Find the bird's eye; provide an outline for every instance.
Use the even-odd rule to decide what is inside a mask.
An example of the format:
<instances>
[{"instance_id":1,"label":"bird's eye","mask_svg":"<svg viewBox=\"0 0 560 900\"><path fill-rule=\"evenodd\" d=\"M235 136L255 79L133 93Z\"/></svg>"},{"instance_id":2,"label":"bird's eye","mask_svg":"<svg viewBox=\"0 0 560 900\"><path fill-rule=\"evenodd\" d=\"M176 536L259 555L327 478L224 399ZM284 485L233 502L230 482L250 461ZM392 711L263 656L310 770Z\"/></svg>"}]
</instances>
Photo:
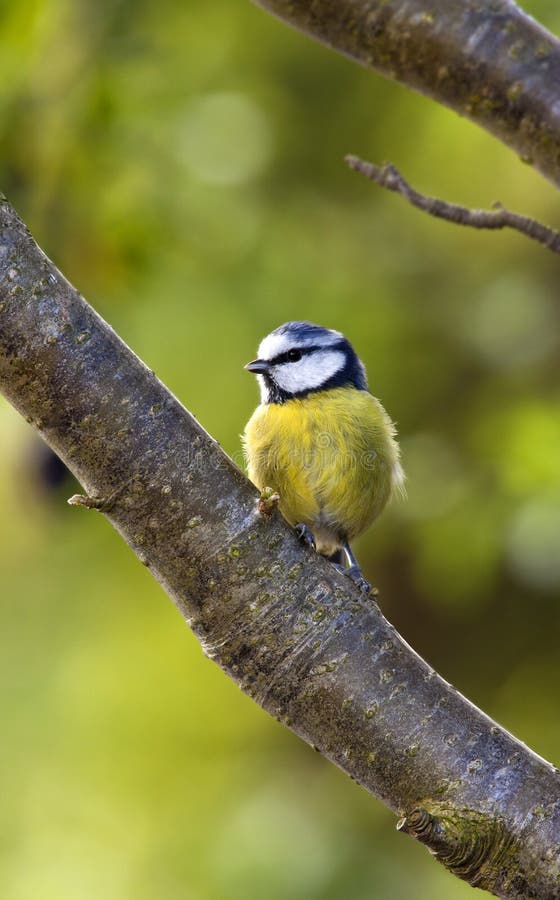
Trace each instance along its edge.
<instances>
[{"instance_id":1,"label":"bird's eye","mask_svg":"<svg viewBox=\"0 0 560 900\"><path fill-rule=\"evenodd\" d=\"M302 354L301 350L293 349L287 352L287 357L290 362L297 362L302 358Z\"/></svg>"}]
</instances>

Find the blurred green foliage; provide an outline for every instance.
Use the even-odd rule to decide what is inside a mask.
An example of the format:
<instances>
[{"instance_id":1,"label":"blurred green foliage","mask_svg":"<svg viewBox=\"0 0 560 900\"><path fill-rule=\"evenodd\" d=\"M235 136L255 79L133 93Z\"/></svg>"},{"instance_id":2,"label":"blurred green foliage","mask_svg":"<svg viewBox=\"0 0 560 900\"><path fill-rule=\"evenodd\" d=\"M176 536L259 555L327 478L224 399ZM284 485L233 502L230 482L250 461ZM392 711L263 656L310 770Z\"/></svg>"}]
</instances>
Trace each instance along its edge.
<instances>
[{"instance_id":1,"label":"blurred green foliage","mask_svg":"<svg viewBox=\"0 0 560 900\"><path fill-rule=\"evenodd\" d=\"M254 381L241 369L266 331L290 318L305 318L345 331L367 363L371 385L400 426L410 499L394 506L356 548L368 575L380 588L385 611L410 642L447 678L540 753L560 761L560 729L557 705L560 577L560 425L558 259L514 234L478 234L430 220L346 170L341 159L348 152L394 161L418 188L475 206L496 200L559 226L558 193L499 143L443 108L357 67L282 25L244 0L136 1L6 0L0 3L0 184L56 263L238 461L239 434L258 397ZM65 506L73 485L47 485L32 430L0 400L0 694L4 723L0 754L0 886L6 900L302 900L459 899L472 891L439 868L421 848L394 832L393 816L254 705L209 662L157 585L101 517ZM526 7L552 29L560 29L557 0L536 0Z\"/></svg>"}]
</instances>

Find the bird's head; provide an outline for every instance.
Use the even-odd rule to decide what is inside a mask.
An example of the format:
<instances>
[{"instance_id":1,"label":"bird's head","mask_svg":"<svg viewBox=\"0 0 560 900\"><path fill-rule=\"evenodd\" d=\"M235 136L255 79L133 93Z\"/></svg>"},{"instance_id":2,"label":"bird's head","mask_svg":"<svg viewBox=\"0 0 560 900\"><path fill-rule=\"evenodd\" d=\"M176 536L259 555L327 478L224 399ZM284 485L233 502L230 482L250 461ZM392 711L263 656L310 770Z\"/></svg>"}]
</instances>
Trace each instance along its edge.
<instances>
[{"instance_id":1,"label":"bird's head","mask_svg":"<svg viewBox=\"0 0 560 900\"><path fill-rule=\"evenodd\" d=\"M294 398L300 398L310 393L343 386L351 386L361 390L368 390L365 369L348 340L339 332L306 322L295 321L283 324L264 338L258 349L258 358L244 366L247 370L257 375L260 384L262 403L281 403Z\"/></svg>"}]
</instances>

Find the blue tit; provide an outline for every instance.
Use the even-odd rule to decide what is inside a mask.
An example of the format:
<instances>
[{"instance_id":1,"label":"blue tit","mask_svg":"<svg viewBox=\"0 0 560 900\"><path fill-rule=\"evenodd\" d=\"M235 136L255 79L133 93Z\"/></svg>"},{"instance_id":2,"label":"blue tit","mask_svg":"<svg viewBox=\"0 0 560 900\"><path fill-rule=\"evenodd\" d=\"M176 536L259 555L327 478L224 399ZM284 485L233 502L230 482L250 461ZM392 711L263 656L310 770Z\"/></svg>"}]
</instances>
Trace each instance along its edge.
<instances>
[{"instance_id":1,"label":"blue tit","mask_svg":"<svg viewBox=\"0 0 560 900\"><path fill-rule=\"evenodd\" d=\"M280 326L262 340L257 359L244 367L256 375L260 385L261 400L246 426L243 440L250 480L261 490L269 486L278 493L280 511L302 539L345 571L365 592L370 589L350 548L350 542L367 529L380 514L393 494L403 489L404 479L395 427L380 402L369 392L365 368L348 340L339 332L306 322L294 321Z\"/></svg>"}]
</instances>

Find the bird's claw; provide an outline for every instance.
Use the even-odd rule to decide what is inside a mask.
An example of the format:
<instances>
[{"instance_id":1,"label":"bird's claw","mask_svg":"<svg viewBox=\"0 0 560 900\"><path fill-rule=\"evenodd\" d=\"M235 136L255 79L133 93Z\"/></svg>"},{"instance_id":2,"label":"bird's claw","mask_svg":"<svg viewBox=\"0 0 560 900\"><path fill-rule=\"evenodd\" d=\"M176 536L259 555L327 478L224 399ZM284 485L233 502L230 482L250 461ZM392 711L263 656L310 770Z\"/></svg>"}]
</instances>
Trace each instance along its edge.
<instances>
[{"instance_id":1,"label":"bird's claw","mask_svg":"<svg viewBox=\"0 0 560 900\"><path fill-rule=\"evenodd\" d=\"M365 578L359 566L355 565L346 569L346 574L357 586L360 592L368 595L371 593L372 587L370 583Z\"/></svg>"},{"instance_id":2,"label":"bird's claw","mask_svg":"<svg viewBox=\"0 0 560 900\"><path fill-rule=\"evenodd\" d=\"M372 590L371 584L365 579L359 565L353 565L347 568L337 563L333 563L335 568L349 578L358 588L361 593L369 595Z\"/></svg>"},{"instance_id":3,"label":"bird's claw","mask_svg":"<svg viewBox=\"0 0 560 900\"><path fill-rule=\"evenodd\" d=\"M360 567L357 563L351 564L348 568L336 562L332 562L333 567L349 578L356 586L361 593L369 595L372 593L372 586L364 577ZM316 543L312 532L305 523L298 523L295 527L295 532L299 540L305 545L316 551Z\"/></svg>"},{"instance_id":4,"label":"bird's claw","mask_svg":"<svg viewBox=\"0 0 560 900\"><path fill-rule=\"evenodd\" d=\"M298 538L303 544L309 547L314 550L316 550L316 545L314 537L311 531L308 526L304 523L298 523L295 527L295 531Z\"/></svg>"}]
</instances>

